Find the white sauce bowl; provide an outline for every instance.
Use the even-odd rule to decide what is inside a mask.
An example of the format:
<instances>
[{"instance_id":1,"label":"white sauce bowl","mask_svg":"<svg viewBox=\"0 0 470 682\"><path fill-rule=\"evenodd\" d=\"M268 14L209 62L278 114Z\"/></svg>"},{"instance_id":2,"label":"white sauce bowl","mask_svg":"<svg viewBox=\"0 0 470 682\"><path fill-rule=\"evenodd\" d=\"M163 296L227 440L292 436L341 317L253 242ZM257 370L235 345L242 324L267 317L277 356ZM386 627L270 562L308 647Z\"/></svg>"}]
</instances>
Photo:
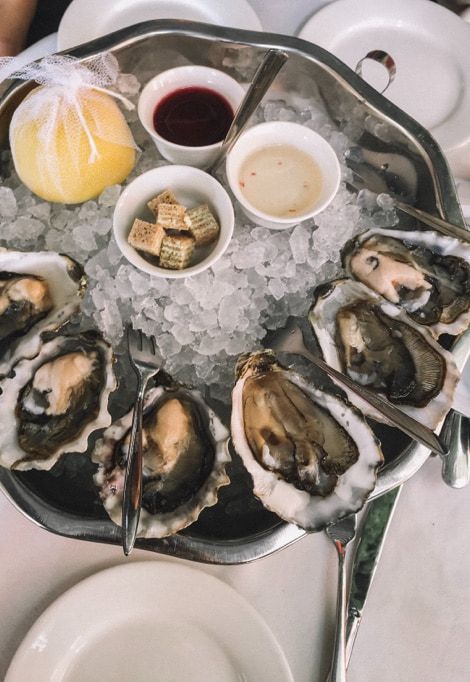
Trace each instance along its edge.
<instances>
[{"instance_id":1,"label":"white sauce bowl","mask_svg":"<svg viewBox=\"0 0 470 682\"><path fill-rule=\"evenodd\" d=\"M267 122L255 126L251 128L241 136L228 155L226 163L227 178L231 189L246 215L256 224L273 229L286 229L316 215L325 209L337 193L341 178L341 171L339 162L335 152L329 143L317 133L310 129L299 124L290 122ZM259 149L275 145L287 145L292 146L309 155L315 161L319 168L322 176L322 187L319 195L313 206L306 212L295 217L278 217L261 211L248 202L240 187L240 175L242 167L246 159Z\"/></svg>"},{"instance_id":2,"label":"white sauce bowl","mask_svg":"<svg viewBox=\"0 0 470 682\"><path fill-rule=\"evenodd\" d=\"M179 279L200 273L214 264L226 250L232 237L234 225L234 215L232 203L228 194L221 184L211 176L201 170L187 166L172 165L156 168L142 174L128 185L121 194L115 208L113 220L113 230L116 241L121 251L128 261L137 268L152 275L172 279ZM176 195L179 202L188 208L206 203L221 227L218 239L206 257L196 264L180 270L167 269L154 265L143 257L127 240L135 218L141 218L145 220L149 210L146 205L151 199L168 188Z\"/></svg>"}]
</instances>

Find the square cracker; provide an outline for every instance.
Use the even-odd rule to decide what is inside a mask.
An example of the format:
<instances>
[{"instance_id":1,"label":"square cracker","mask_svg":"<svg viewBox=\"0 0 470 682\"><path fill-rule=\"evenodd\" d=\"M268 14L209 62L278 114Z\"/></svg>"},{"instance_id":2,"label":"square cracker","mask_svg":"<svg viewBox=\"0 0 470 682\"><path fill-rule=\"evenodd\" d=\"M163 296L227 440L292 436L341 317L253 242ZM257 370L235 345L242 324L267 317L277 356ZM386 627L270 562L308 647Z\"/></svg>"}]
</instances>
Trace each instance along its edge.
<instances>
[{"instance_id":1,"label":"square cracker","mask_svg":"<svg viewBox=\"0 0 470 682\"><path fill-rule=\"evenodd\" d=\"M166 229L179 230L187 231L189 229L188 224L189 222L186 213L186 209L183 205L177 204L172 204L160 203L158 207L157 219L157 223Z\"/></svg>"},{"instance_id":2,"label":"square cracker","mask_svg":"<svg viewBox=\"0 0 470 682\"><path fill-rule=\"evenodd\" d=\"M188 266L190 262L195 246L195 241L191 236L181 235L167 235L163 238L160 254L160 266L165 268L174 269L182 269Z\"/></svg>"},{"instance_id":3,"label":"square cracker","mask_svg":"<svg viewBox=\"0 0 470 682\"><path fill-rule=\"evenodd\" d=\"M148 207L156 217L158 213L158 208L159 204L163 203L170 204L178 204L178 201L175 196L171 190L168 189L166 190L150 200L147 204Z\"/></svg>"},{"instance_id":4,"label":"square cracker","mask_svg":"<svg viewBox=\"0 0 470 682\"><path fill-rule=\"evenodd\" d=\"M187 216L189 219L189 229L195 240L197 246L211 243L217 239L220 229L219 225L210 210L207 204L203 204L187 211Z\"/></svg>"},{"instance_id":5,"label":"square cracker","mask_svg":"<svg viewBox=\"0 0 470 682\"><path fill-rule=\"evenodd\" d=\"M155 256L159 256L162 243L165 233L164 229L158 224L149 223L143 220L136 218L134 222L127 240L130 245L136 249Z\"/></svg>"}]
</instances>

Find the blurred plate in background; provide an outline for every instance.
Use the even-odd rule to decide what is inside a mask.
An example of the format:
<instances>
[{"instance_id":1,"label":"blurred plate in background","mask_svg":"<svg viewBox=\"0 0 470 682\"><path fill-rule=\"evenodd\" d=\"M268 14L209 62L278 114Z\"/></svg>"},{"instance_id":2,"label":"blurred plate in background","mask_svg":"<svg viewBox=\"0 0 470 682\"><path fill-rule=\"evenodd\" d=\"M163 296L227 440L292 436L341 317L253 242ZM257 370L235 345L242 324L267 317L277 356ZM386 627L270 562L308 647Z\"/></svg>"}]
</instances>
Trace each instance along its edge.
<instances>
[{"instance_id":1,"label":"blurred plate in background","mask_svg":"<svg viewBox=\"0 0 470 682\"><path fill-rule=\"evenodd\" d=\"M258 17L247 0L236 0L236 2L229 2L222 0L119 0L73 0L66 11L59 26L58 35L58 50L65 50L128 26L152 19L182 19L252 30L263 30Z\"/></svg>"}]
</instances>

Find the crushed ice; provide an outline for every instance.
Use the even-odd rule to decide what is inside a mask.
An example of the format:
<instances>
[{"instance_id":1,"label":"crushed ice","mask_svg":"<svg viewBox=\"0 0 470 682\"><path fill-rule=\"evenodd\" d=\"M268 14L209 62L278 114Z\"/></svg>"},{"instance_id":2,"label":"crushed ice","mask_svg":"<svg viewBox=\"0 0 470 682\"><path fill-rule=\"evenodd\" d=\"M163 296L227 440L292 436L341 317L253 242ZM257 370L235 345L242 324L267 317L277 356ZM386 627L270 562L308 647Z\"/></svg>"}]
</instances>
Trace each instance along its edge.
<instances>
[{"instance_id":1,"label":"crushed ice","mask_svg":"<svg viewBox=\"0 0 470 682\"><path fill-rule=\"evenodd\" d=\"M237 354L258 348L266 330L282 326L289 315L305 315L309 306L311 291L315 285L340 273L339 252L342 244L355 233L371 227L394 224L397 220L387 195L376 196L362 190L357 196L347 191L344 182L331 205L312 222L300 224L289 230L273 231L252 224L235 204L236 228L227 252L210 270L183 280L166 280L139 272L123 258L112 235L113 210L122 188L117 185L109 187L96 199L77 206L44 203L20 183L13 168L9 152L1 152L2 186L0 190L0 245L23 250L55 250L68 254L83 264L90 282L82 307L81 327L97 326L112 343L118 356L125 353L123 330L128 321L146 333L154 334L166 368L177 380L209 390L210 397L227 402L233 382L233 369ZM320 133L333 145L341 161L349 145L347 136L333 127L320 103L314 100L285 101L280 99L266 102L257 116L258 121L271 120L298 121ZM136 119L135 111L126 114L142 152L129 181L152 167L166 164ZM117 86L126 97L137 98L140 83L133 74L121 74ZM349 173L343 163L343 178Z\"/></svg>"}]
</instances>

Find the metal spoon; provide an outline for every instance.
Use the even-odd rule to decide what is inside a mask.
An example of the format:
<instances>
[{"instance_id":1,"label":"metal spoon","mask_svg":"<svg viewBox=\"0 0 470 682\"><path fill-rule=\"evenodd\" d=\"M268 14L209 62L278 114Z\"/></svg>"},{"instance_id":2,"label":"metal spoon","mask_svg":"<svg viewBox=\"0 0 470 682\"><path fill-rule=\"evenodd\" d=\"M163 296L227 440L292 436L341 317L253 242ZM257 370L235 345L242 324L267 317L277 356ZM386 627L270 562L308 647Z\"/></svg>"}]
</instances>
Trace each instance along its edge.
<instances>
[{"instance_id":1,"label":"metal spoon","mask_svg":"<svg viewBox=\"0 0 470 682\"><path fill-rule=\"evenodd\" d=\"M219 153L211 165L207 170L212 174L216 171L243 131L250 118L258 106L277 75L288 58L287 54L279 50L271 49L267 53L257 70L251 83L235 114L233 121L226 135Z\"/></svg>"}]
</instances>

